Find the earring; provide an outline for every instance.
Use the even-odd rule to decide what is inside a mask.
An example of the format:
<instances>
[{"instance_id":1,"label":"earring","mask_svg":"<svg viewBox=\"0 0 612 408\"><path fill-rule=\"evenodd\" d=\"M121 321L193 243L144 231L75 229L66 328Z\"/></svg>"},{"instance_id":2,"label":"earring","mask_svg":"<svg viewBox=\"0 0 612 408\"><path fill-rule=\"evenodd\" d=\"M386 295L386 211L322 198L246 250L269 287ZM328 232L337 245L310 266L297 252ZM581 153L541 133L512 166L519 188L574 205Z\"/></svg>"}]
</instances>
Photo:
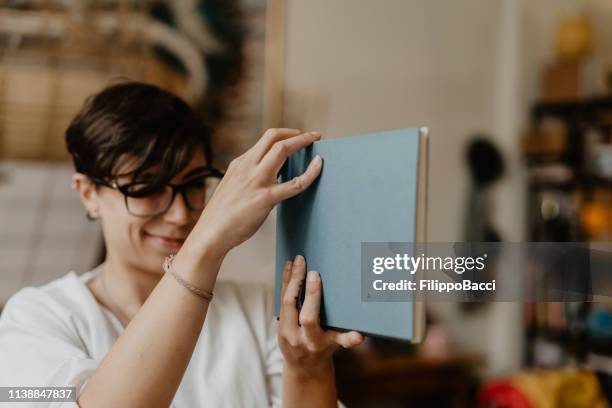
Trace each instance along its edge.
<instances>
[{"instance_id":1,"label":"earring","mask_svg":"<svg viewBox=\"0 0 612 408\"><path fill-rule=\"evenodd\" d=\"M98 214L97 213L93 214L88 211L86 214L86 218L91 221L93 221L97 219L98 218Z\"/></svg>"}]
</instances>

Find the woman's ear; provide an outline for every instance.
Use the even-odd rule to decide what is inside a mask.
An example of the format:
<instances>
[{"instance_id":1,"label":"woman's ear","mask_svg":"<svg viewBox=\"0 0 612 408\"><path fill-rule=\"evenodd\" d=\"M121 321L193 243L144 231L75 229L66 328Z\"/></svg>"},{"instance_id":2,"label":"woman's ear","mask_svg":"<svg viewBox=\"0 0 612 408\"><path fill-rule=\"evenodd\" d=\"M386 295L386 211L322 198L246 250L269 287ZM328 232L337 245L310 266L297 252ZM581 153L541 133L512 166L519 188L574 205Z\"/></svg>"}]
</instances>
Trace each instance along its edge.
<instances>
[{"instance_id":1,"label":"woman's ear","mask_svg":"<svg viewBox=\"0 0 612 408\"><path fill-rule=\"evenodd\" d=\"M94 183L85 175L81 173L75 173L72 177L72 188L76 190L79 194L82 202L86 209L88 219L95 219L99 217L99 205L97 192L95 183Z\"/></svg>"}]
</instances>

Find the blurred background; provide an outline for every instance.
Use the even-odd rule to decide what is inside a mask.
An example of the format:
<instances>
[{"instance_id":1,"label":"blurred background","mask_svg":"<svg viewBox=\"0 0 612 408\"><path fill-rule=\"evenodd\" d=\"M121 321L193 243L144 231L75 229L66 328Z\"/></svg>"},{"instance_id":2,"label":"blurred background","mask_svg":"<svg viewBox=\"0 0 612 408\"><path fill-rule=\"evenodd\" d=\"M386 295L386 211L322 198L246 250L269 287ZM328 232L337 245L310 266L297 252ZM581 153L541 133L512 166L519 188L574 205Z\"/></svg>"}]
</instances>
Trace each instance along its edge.
<instances>
[{"instance_id":1,"label":"blurred background","mask_svg":"<svg viewBox=\"0 0 612 408\"><path fill-rule=\"evenodd\" d=\"M320 131L328 138L406 127L428 126L431 132L428 225L429 241L574 241L595 242L609 250L612 239L612 4L611 0L349 0L169 0L161 1L95 0L0 0L0 306L20 287L43 284L72 270L83 272L99 263L103 244L97 223L88 221L76 194L70 187L71 168L63 138L68 123L86 97L122 76L155 83L182 96L213 126L220 167L253 144L267 127L283 126ZM608 407L612 390L612 307L604 302L463 304L437 303L428 304L428 334L422 345L370 339L357 350L337 354L339 397L350 407ZM274 282L274 214L251 240L231 253L223 267L222 279Z\"/></svg>"}]
</instances>

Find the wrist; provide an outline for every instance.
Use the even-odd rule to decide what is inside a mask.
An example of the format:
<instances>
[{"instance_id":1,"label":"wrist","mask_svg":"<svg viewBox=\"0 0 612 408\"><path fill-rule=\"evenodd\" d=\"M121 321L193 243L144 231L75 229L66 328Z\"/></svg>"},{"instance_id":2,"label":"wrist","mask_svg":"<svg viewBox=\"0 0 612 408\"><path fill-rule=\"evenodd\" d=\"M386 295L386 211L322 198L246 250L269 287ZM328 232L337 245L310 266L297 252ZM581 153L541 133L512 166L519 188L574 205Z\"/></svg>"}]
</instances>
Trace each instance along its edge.
<instances>
[{"instance_id":1,"label":"wrist","mask_svg":"<svg viewBox=\"0 0 612 408\"><path fill-rule=\"evenodd\" d=\"M176 255L172 263L175 272L195 286L203 290L212 291L225 254L213 246L203 242L196 246L187 239Z\"/></svg>"},{"instance_id":2,"label":"wrist","mask_svg":"<svg viewBox=\"0 0 612 408\"><path fill-rule=\"evenodd\" d=\"M191 259L195 263L199 264L206 263L221 263L225 257L228 251L225 250L218 239L211 237L198 236L194 234L191 234L186 240L178 253L183 253Z\"/></svg>"},{"instance_id":3,"label":"wrist","mask_svg":"<svg viewBox=\"0 0 612 408\"><path fill-rule=\"evenodd\" d=\"M333 361L330 361L315 367L310 366L307 368L303 366L294 365L285 361L283 372L283 388L284 392L283 401L283 406L300 407L308 407L312 406L327 407L335 407L337 404L337 396Z\"/></svg>"},{"instance_id":4,"label":"wrist","mask_svg":"<svg viewBox=\"0 0 612 408\"><path fill-rule=\"evenodd\" d=\"M329 357L329 359L314 366L310 366L306 367L302 365L291 363L287 361L284 362L283 374L290 379L301 382L301 383L310 382L319 383L324 382L326 383L333 379L335 374L333 359Z\"/></svg>"}]
</instances>

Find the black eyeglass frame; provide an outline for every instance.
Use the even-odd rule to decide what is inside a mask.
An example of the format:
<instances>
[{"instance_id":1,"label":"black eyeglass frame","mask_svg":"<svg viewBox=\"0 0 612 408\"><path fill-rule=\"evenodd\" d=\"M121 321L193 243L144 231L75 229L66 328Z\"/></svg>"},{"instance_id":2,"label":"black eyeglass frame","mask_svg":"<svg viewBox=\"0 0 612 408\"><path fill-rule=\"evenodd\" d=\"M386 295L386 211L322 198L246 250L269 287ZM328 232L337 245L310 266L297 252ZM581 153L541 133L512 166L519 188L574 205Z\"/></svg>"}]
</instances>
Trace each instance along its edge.
<instances>
[{"instance_id":1,"label":"black eyeglass frame","mask_svg":"<svg viewBox=\"0 0 612 408\"><path fill-rule=\"evenodd\" d=\"M180 184L167 183L166 185L172 189L172 196L167 206L162 210L156 213L147 215L141 215L133 213L130 209L128 203L128 198L143 198L150 194L149 192L138 194L130 193L128 190L131 186L142 183L142 181L136 181L120 185L117 183L93 176L88 176L95 184L100 185L119 191L124 197L124 202L126 209L130 215L142 218L150 218L163 213L171 207L177 194L180 193L186 206L192 211L197 211L202 210L193 208L190 204L185 191L196 181L198 181L202 178L215 178L220 180L224 177L224 173L214 168L203 168L202 170L203 174L198 174L198 177Z\"/></svg>"}]
</instances>

